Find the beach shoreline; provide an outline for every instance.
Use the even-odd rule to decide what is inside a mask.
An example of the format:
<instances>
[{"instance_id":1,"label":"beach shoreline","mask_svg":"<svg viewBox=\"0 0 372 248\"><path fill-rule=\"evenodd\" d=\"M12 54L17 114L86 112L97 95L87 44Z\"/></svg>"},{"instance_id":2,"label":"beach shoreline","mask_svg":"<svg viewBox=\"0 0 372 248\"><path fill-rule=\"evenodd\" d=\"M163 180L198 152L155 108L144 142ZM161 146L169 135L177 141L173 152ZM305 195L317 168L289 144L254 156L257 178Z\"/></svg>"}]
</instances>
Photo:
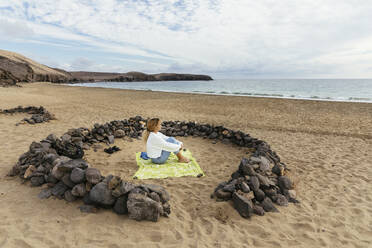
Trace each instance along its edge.
<instances>
[{"instance_id":1,"label":"beach shoreline","mask_svg":"<svg viewBox=\"0 0 372 248\"><path fill-rule=\"evenodd\" d=\"M43 106L56 116L57 120L35 125L14 125L28 115L21 114L0 115L0 136L2 141L0 145L0 219L0 247L120 247L124 244L128 247L253 247L368 247L372 241L372 233L369 227L372 220L371 186L372 170L370 165L372 141L372 103L316 101L261 97L205 95L194 93L172 93L166 92L65 86L48 83L22 84L23 88L0 88L0 110L21 106ZM138 222L105 210L95 214L83 214L76 208L83 203L68 203L55 199L41 200L36 196L41 189L22 185L19 178L4 177L21 154L27 151L32 141L40 141L52 132L59 136L71 128L84 127L90 128L96 123L126 119L138 115L145 117L159 117L163 120L193 121L223 126L248 133L253 137L265 140L298 178L297 193L301 204L291 204L287 207L278 207L280 213L268 213L264 216L244 219L235 211L230 202L217 202L209 197L218 183L228 179L246 153L244 149L219 143L213 144L209 140L191 137L179 137L191 151L206 175L202 178L170 178L162 180L141 180L136 182L161 184L170 192L172 212L169 218L162 218L158 223ZM137 168L134 158L135 152L143 150L143 141L126 139L115 142L123 151L112 155L105 154L102 149L96 152L89 150L87 154L88 163L102 171L104 175L116 174L130 181Z\"/></svg>"},{"instance_id":2,"label":"beach shoreline","mask_svg":"<svg viewBox=\"0 0 372 248\"><path fill-rule=\"evenodd\" d=\"M364 100L357 100L349 99L351 100L335 99L325 99L317 97L308 98L294 97L278 96L267 94L251 94L225 93L219 93L197 92L195 91L191 92L169 91L154 90L148 89L140 90L132 89L110 88L113 89L121 90L146 91L151 91L169 93L193 94L199 95L206 95L227 96L238 96L243 97L264 98L280 99L293 100L297 100L316 101L337 102L342 102L349 103L347 102L358 103L372 103L372 101ZM86 86L70 84L62 84L67 86L82 87L86 87ZM87 87L94 88L105 89L110 87L99 87L89 86Z\"/></svg>"},{"instance_id":3,"label":"beach shoreline","mask_svg":"<svg viewBox=\"0 0 372 248\"><path fill-rule=\"evenodd\" d=\"M372 99L370 95L347 91L348 86L344 84L338 85L337 82L332 82L328 79L316 80L304 82L305 79L299 79L297 83L290 80L291 84L281 79L279 85L277 80L238 80L217 80L212 83L208 83L200 81L188 81L182 82L178 81L160 82L136 82L136 84L123 82L103 82L105 81L91 83L65 84L64 85L103 88L151 91L178 93L213 95L242 96L268 98L295 99L304 100L347 102L353 102L372 103ZM311 85L315 88L329 87L320 92L318 90L312 91ZM365 86L358 92L368 92L372 90ZM301 90L297 88L300 84L307 87ZM232 88L225 88L224 84L232 84ZM314 82L319 80L320 86ZM356 85L356 89L364 85ZM348 83L354 83L352 81Z\"/></svg>"}]
</instances>

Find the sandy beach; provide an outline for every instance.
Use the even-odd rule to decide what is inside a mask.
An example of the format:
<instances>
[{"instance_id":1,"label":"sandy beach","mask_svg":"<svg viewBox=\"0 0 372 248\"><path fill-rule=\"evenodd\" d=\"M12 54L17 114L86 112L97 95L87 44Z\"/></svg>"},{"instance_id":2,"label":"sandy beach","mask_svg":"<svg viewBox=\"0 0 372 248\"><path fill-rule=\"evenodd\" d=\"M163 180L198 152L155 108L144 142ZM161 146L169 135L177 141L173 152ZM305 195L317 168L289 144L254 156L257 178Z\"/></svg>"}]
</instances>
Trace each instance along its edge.
<instances>
[{"instance_id":1,"label":"sandy beach","mask_svg":"<svg viewBox=\"0 0 372 248\"><path fill-rule=\"evenodd\" d=\"M21 88L0 88L0 110L21 106L43 106L56 116L57 120L35 125L14 125L27 116L26 114L0 115L0 247L166 247L372 247L372 104L242 97L238 96L221 96L75 87L45 83L23 84ZM126 216L119 216L108 210L101 210L95 214L81 213L78 208L83 202L68 203L57 199L40 200L37 196L41 189L23 185L18 177L10 178L5 175L27 149L32 141L39 141L51 133L60 136L70 128L91 127L96 123L125 119L137 115L148 117L159 117L163 120L181 120L220 125L248 133L252 136L267 141L291 170L296 179L297 198L301 203L278 208L281 213L266 213L264 217L256 216L245 220L234 209L231 202L217 202L209 197L217 184L228 179L246 153L245 149L220 143L213 144L210 140L192 137L179 138L191 151L207 176L200 178L185 177L142 181L164 186L171 194L171 214L169 218L161 218L158 223L131 220ZM95 152L91 149L85 155L91 165L101 170L104 175L113 174L130 181L137 168L134 152L144 151L144 141L125 138L114 143L123 150L110 156L102 151L105 146Z\"/></svg>"}]
</instances>

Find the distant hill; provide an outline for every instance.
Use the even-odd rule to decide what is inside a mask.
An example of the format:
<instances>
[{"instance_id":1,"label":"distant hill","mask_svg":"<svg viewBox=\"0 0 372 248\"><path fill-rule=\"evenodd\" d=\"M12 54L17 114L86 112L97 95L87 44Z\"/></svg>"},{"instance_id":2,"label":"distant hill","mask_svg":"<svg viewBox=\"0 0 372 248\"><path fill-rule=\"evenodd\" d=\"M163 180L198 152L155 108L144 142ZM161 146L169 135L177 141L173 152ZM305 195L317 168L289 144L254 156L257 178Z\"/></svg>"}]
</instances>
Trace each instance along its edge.
<instances>
[{"instance_id":1,"label":"distant hill","mask_svg":"<svg viewBox=\"0 0 372 248\"><path fill-rule=\"evenodd\" d=\"M121 82L144 81L157 81L180 80L213 80L210 76L206 75L182 74L171 73L149 74L138 72L118 73L96 72L86 72L82 71L70 72L61 69L49 67L38 63L20 54L0 49L0 86L10 86L14 85L18 82L40 82L65 83L87 82L98 81L116 81Z\"/></svg>"},{"instance_id":2,"label":"distant hill","mask_svg":"<svg viewBox=\"0 0 372 248\"><path fill-rule=\"evenodd\" d=\"M44 81L56 83L62 83L71 80L72 76L68 72L61 70L57 70L44 65L38 63L22 55L4 50L0 50L0 81L3 84L7 84L12 85L18 82L29 82Z\"/></svg>"},{"instance_id":3,"label":"distant hill","mask_svg":"<svg viewBox=\"0 0 372 248\"><path fill-rule=\"evenodd\" d=\"M87 72L80 71L76 72L70 72L74 79L82 81L105 81L122 82L145 81L168 81L191 80L214 80L210 76L206 75L186 74L167 73L153 74L147 74L140 72L115 73L95 72Z\"/></svg>"}]
</instances>

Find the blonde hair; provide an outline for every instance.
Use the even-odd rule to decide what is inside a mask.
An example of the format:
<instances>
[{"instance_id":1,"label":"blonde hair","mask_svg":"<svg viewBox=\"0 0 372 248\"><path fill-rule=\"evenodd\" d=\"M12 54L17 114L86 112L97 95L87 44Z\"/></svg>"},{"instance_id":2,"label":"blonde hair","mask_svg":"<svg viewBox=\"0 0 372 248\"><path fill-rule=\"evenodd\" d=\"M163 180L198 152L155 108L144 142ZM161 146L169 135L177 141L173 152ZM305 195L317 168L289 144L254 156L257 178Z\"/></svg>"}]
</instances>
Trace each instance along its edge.
<instances>
[{"instance_id":1,"label":"blonde hair","mask_svg":"<svg viewBox=\"0 0 372 248\"><path fill-rule=\"evenodd\" d=\"M153 118L149 120L148 119L146 126L147 126L145 131L144 132L143 138L145 143L147 142L150 132L153 132L157 126L160 121L160 119L158 118Z\"/></svg>"}]
</instances>

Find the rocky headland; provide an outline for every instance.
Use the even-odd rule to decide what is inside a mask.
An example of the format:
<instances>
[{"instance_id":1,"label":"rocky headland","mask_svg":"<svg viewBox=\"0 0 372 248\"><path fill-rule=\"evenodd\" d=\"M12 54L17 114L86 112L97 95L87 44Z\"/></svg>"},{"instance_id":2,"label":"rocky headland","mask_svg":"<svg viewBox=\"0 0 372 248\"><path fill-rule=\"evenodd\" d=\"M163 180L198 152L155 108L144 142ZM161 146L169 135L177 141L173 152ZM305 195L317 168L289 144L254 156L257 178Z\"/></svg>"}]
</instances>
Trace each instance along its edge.
<instances>
[{"instance_id":1,"label":"rocky headland","mask_svg":"<svg viewBox=\"0 0 372 248\"><path fill-rule=\"evenodd\" d=\"M190 80L213 80L210 76L206 75L184 74L169 73L151 74L147 74L140 72L114 73L100 72L84 72L86 71L69 72L61 69L49 67L36 62L22 55L12 52L4 50L0 50L0 86L16 86L16 83L23 82L41 82L64 83L76 83L101 81L124 82L149 81Z\"/></svg>"}]
</instances>

